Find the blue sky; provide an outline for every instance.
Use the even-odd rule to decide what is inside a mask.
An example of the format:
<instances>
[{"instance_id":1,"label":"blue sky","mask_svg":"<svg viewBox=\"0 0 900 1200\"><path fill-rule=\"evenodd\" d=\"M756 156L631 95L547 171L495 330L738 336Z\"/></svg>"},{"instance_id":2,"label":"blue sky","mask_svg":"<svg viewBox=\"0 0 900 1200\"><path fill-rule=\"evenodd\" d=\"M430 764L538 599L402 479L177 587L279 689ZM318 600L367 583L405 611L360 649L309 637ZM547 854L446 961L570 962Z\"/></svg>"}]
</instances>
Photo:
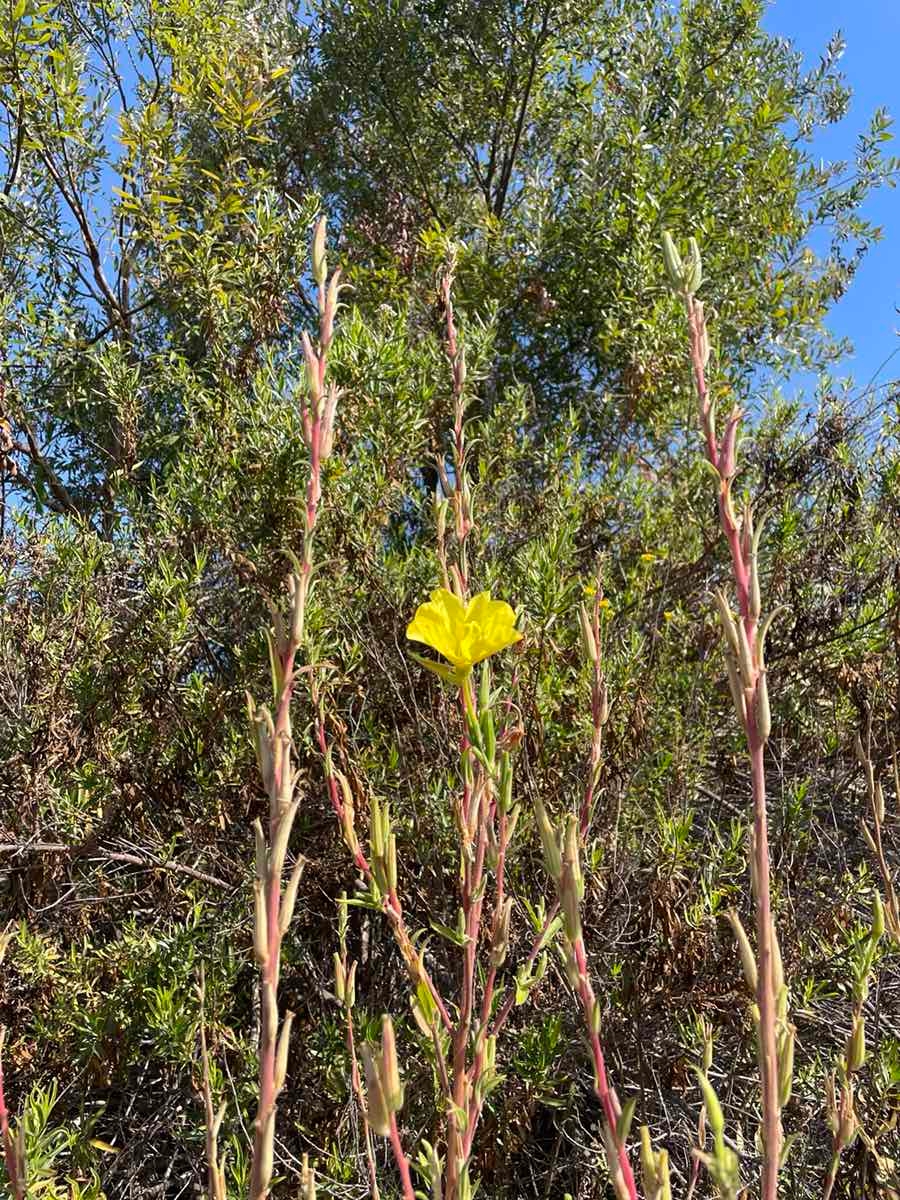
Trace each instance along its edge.
<instances>
[{"instance_id":1,"label":"blue sky","mask_svg":"<svg viewBox=\"0 0 900 1200\"><path fill-rule=\"evenodd\" d=\"M895 118L895 142L887 144L888 153L900 156L900 0L772 0L764 24L771 33L788 37L803 54L807 68L815 66L832 33L841 31L847 44L841 66L853 94L848 118L819 137L812 147L814 153L826 159L850 159L856 137L876 108L884 105ZM863 215L884 229L884 238L862 263L850 292L833 309L828 322L835 334L851 338L857 350L842 373L852 374L860 387L866 385L887 357L895 353L879 377L879 381L900 376L900 315L896 310L900 305L900 180L896 189L882 188L866 204Z\"/></svg>"}]
</instances>

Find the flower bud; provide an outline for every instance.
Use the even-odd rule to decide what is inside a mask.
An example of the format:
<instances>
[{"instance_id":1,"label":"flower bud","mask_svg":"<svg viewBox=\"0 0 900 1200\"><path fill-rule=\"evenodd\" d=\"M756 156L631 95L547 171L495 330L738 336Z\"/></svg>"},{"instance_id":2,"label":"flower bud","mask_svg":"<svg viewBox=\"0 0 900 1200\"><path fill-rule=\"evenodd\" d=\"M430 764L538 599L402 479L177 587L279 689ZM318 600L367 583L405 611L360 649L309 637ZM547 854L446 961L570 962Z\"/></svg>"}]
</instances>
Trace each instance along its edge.
<instances>
[{"instance_id":1,"label":"flower bud","mask_svg":"<svg viewBox=\"0 0 900 1200\"><path fill-rule=\"evenodd\" d=\"M853 1027L846 1048L846 1055L847 1071L852 1072L859 1071L864 1064L866 1056L865 1025L865 1017L861 1014L857 1014L854 1019Z\"/></svg>"},{"instance_id":2,"label":"flower bud","mask_svg":"<svg viewBox=\"0 0 900 1200\"><path fill-rule=\"evenodd\" d=\"M662 233L662 247L664 262L670 285L674 291L681 293L684 289L684 268L680 254L671 235L667 230Z\"/></svg>"},{"instance_id":3,"label":"flower bud","mask_svg":"<svg viewBox=\"0 0 900 1200\"><path fill-rule=\"evenodd\" d=\"M534 805L536 820L541 840L546 868L548 872L555 881L559 882L562 870L562 860L559 846L555 832L550 822L545 808L541 799L535 795Z\"/></svg>"},{"instance_id":4,"label":"flower bud","mask_svg":"<svg viewBox=\"0 0 900 1200\"><path fill-rule=\"evenodd\" d=\"M792 1087L795 1041L795 1026L788 1026L786 1030L778 1050L778 1099L779 1107L783 1108L788 1102L791 1095Z\"/></svg>"},{"instance_id":5,"label":"flower bud","mask_svg":"<svg viewBox=\"0 0 900 1200\"><path fill-rule=\"evenodd\" d=\"M404 1091L400 1078L396 1049L396 1041L391 1017L385 1014L382 1019L382 1045L380 1073L383 1085L385 1100L392 1115L399 1112L403 1105Z\"/></svg>"},{"instance_id":6,"label":"flower bud","mask_svg":"<svg viewBox=\"0 0 900 1200\"><path fill-rule=\"evenodd\" d=\"M364 1064L367 1098L367 1114L370 1127L378 1135L384 1137L390 1136L391 1126L391 1114L387 1104L383 1084L375 1057L370 1046L364 1044L361 1049Z\"/></svg>"},{"instance_id":7,"label":"flower bud","mask_svg":"<svg viewBox=\"0 0 900 1200\"><path fill-rule=\"evenodd\" d=\"M872 920L870 936L872 942L877 943L885 933L885 922L884 909L881 897L876 890L873 895L872 912Z\"/></svg>"},{"instance_id":8,"label":"flower bud","mask_svg":"<svg viewBox=\"0 0 900 1200\"><path fill-rule=\"evenodd\" d=\"M510 926L513 902L512 898L508 897L504 902L492 941L491 950L491 967L498 968L502 966L508 950Z\"/></svg>"},{"instance_id":9,"label":"flower bud","mask_svg":"<svg viewBox=\"0 0 900 1200\"><path fill-rule=\"evenodd\" d=\"M300 1200L317 1200L317 1193L314 1169L310 1168L308 1164L308 1155L304 1153L302 1162L301 1179L301 1189Z\"/></svg>"},{"instance_id":10,"label":"flower bud","mask_svg":"<svg viewBox=\"0 0 900 1200\"><path fill-rule=\"evenodd\" d=\"M756 960L746 933L738 915L735 910L729 910L726 915L731 925L738 943L739 952L746 983L751 995L756 996L758 981Z\"/></svg>"},{"instance_id":11,"label":"flower bud","mask_svg":"<svg viewBox=\"0 0 900 1200\"><path fill-rule=\"evenodd\" d=\"M593 663L598 662L598 649L591 618L585 605L581 604L579 608L579 618L583 650L587 659Z\"/></svg>"},{"instance_id":12,"label":"flower bud","mask_svg":"<svg viewBox=\"0 0 900 1200\"><path fill-rule=\"evenodd\" d=\"M713 1088L705 1074L700 1069L695 1068L705 1107L709 1126L714 1138L719 1139L724 1135L724 1118L720 1104Z\"/></svg>"},{"instance_id":13,"label":"flower bud","mask_svg":"<svg viewBox=\"0 0 900 1200\"><path fill-rule=\"evenodd\" d=\"M318 219L314 232L311 251L312 271L313 277L318 287L323 287L327 276L326 241L326 219L324 215Z\"/></svg>"}]
</instances>

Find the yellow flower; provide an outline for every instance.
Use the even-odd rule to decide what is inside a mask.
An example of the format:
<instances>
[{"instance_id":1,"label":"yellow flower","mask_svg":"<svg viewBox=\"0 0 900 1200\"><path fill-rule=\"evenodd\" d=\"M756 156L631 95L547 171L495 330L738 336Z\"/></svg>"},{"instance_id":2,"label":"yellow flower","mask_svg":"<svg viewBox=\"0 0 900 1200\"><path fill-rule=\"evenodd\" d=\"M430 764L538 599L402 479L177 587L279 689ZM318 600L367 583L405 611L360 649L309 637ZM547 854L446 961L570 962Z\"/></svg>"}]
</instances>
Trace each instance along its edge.
<instances>
[{"instance_id":1,"label":"yellow flower","mask_svg":"<svg viewBox=\"0 0 900 1200\"><path fill-rule=\"evenodd\" d=\"M612 605L609 599L603 596L599 603L600 610L611 616L613 611Z\"/></svg>"},{"instance_id":2,"label":"yellow flower","mask_svg":"<svg viewBox=\"0 0 900 1200\"><path fill-rule=\"evenodd\" d=\"M656 561L656 555L650 552L645 552L640 555L640 560L642 563L651 564Z\"/></svg>"},{"instance_id":3,"label":"yellow flower","mask_svg":"<svg viewBox=\"0 0 900 1200\"><path fill-rule=\"evenodd\" d=\"M473 665L520 640L523 636L514 626L516 618L514 610L505 602L491 599L489 592L481 593L465 604L453 593L440 587L432 593L430 601L419 606L407 629L407 637L413 641L421 642L435 650L451 663L460 675L467 675ZM428 660L414 656L424 665L429 666Z\"/></svg>"},{"instance_id":4,"label":"yellow flower","mask_svg":"<svg viewBox=\"0 0 900 1200\"><path fill-rule=\"evenodd\" d=\"M674 619L676 615L675 611L669 610L665 610L663 613L664 620L668 622Z\"/></svg>"}]
</instances>

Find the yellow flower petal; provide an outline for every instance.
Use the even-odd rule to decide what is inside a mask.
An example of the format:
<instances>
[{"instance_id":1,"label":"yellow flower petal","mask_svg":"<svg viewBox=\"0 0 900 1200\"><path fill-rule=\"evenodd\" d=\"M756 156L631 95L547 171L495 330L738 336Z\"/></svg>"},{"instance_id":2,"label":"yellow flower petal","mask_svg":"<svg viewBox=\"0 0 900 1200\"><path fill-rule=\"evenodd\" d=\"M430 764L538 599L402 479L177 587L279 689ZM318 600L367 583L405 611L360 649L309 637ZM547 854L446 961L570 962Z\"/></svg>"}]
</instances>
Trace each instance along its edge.
<instances>
[{"instance_id":1,"label":"yellow flower petal","mask_svg":"<svg viewBox=\"0 0 900 1200\"><path fill-rule=\"evenodd\" d=\"M420 606L407 629L407 638L427 644L458 668L468 668L521 639L522 635L514 626L516 618L514 610L504 602L491 599L489 592L478 593L466 606L452 593L442 588L432 592L430 601Z\"/></svg>"}]
</instances>

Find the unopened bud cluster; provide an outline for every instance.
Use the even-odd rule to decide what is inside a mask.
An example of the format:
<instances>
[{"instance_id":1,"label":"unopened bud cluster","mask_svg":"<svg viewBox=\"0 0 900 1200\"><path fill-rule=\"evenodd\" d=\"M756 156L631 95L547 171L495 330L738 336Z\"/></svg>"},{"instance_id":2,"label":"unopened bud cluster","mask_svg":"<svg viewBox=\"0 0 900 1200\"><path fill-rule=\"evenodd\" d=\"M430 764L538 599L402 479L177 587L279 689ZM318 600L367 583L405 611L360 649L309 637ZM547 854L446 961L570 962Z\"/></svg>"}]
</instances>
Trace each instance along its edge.
<instances>
[{"instance_id":1,"label":"unopened bud cluster","mask_svg":"<svg viewBox=\"0 0 900 1200\"><path fill-rule=\"evenodd\" d=\"M326 218L321 217L316 225L312 248L312 272L317 288L317 302L320 320L318 349L305 331L301 335L305 363L308 398L302 409L302 425L304 442L315 462L323 462L329 458L333 449L335 413L340 391L332 381L326 382L327 355L334 335L334 321L339 305L339 297L342 286L340 282L340 268L336 269L328 281L325 242Z\"/></svg>"}]
</instances>

